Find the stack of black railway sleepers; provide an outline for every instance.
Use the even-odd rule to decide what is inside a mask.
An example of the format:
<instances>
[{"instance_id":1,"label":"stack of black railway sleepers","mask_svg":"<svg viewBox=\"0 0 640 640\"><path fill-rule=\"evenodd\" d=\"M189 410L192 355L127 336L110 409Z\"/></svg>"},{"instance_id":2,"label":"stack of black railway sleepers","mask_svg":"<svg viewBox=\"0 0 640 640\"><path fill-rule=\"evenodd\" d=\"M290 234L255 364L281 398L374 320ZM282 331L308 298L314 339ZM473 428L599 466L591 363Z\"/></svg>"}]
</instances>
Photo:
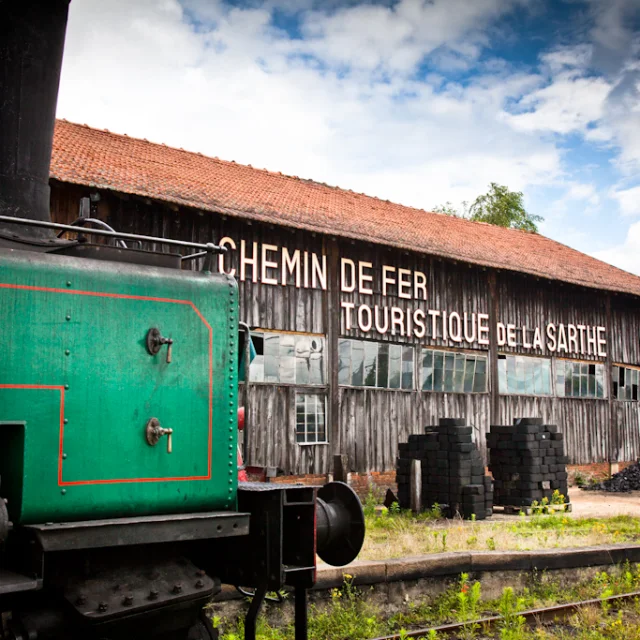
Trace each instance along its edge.
<instances>
[{"instance_id":1,"label":"stack of black railway sleepers","mask_svg":"<svg viewBox=\"0 0 640 640\"><path fill-rule=\"evenodd\" d=\"M422 492L422 509L429 509L436 503L442 507L444 515L451 517L459 514L466 518L484 519L491 515L493 503L493 489L491 477L484 475L484 464L481 456L473 442L472 427L466 426L464 420L452 419L441 419L438 425L425 427L425 433L410 435L408 443L400 443L396 478L398 486L398 495L399 505L403 508L408 508L410 503L410 479L411 459L421 460Z\"/></svg>"},{"instance_id":2,"label":"stack of black railway sleepers","mask_svg":"<svg viewBox=\"0 0 640 640\"><path fill-rule=\"evenodd\" d=\"M487 439L487 445L489 449L489 468L494 478L494 504L515 507L530 506L535 502L539 503L545 498L550 500L557 489L569 502L566 466L568 459L564 451L564 437L556 425L544 425L541 418L521 418L514 421L513 426L491 426Z\"/></svg>"}]
</instances>

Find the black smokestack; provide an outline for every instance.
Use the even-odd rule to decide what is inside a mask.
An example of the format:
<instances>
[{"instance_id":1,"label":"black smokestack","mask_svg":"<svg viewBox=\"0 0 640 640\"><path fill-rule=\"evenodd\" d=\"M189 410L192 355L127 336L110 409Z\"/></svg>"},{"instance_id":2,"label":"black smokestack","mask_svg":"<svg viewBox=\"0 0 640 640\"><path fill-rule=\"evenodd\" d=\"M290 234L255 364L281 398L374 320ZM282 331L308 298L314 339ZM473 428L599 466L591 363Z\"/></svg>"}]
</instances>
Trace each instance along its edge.
<instances>
[{"instance_id":1,"label":"black smokestack","mask_svg":"<svg viewBox=\"0 0 640 640\"><path fill-rule=\"evenodd\" d=\"M49 175L56 107L68 11L69 0L0 0L0 215L50 221L50 200ZM0 224L0 234L18 233L22 237L35 239L49 237L50 233L45 230Z\"/></svg>"}]
</instances>

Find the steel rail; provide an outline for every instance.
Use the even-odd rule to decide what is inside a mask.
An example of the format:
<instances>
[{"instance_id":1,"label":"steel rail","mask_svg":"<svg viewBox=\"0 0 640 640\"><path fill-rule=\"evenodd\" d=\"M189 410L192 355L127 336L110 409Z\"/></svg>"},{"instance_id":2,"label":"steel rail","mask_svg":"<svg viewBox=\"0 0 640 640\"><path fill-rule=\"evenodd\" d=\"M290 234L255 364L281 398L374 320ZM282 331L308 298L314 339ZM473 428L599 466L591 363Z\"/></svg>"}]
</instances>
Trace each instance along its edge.
<instances>
[{"instance_id":1,"label":"steel rail","mask_svg":"<svg viewBox=\"0 0 640 640\"><path fill-rule=\"evenodd\" d=\"M629 593L616 595L605 598L599 598L555 605L547 607L518 612L515 615L524 617L527 621L537 620L554 620L558 617L564 617L585 607L592 606L601 606L603 602L608 603L622 602L640 598L640 590ZM405 638L427 638L430 632L447 635L459 632L466 627L477 625L481 627L492 626L504 620L503 616L495 615L469 621L452 623L426 628L371 639L372 640L401 640Z\"/></svg>"},{"instance_id":2,"label":"steel rail","mask_svg":"<svg viewBox=\"0 0 640 640\"><path fill-rule=\"evenodd\" d=\"M210 243L205 244L165 238L98 229L68 225L38 220L0 215L0 222L60 230L85 235L95 235L113 238L143 242L151 242L170 246L191 248L203 251L202 255L216 253L226 253L227 249L223 247Z\"/></svg>"}]
</instances>

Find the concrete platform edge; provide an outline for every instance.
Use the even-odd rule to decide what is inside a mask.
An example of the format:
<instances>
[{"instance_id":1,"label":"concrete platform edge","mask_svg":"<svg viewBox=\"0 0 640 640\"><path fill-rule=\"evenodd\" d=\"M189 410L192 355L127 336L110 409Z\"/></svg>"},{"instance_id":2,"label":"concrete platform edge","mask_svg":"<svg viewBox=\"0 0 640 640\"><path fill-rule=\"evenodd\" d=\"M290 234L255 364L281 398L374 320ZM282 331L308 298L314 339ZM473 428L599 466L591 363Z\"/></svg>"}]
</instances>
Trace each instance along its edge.
<instances>
[{"instance_id":1,"label":"concrete platform edge","mask_svg":"<svg viewBox=\"0 0 640 640\"><path fill-rule=\"evenodd\" d=\"M583 547L564 549L551 549L531 551L479 552L455 552L407 557L383 561L357 561L348 566L339 568L324 566L318 567L316 589L327 589L338 587L343 583L345 575L353 576L354 584L378 584L446 576L457 576L461 573L548 570L614 565L629 562L640 562L640 545L628 545L620 544L594 547Z\"/></svg>"}]
</instances>

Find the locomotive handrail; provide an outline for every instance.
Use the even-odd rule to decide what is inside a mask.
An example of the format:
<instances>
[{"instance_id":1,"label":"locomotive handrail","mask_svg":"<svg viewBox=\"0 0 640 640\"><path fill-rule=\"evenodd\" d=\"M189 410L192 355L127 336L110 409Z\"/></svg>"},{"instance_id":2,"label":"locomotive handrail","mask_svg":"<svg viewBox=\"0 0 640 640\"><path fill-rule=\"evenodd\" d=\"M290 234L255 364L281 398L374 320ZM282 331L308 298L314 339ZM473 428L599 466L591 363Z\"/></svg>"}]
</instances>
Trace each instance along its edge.
<instances>
[{"instance_id":1,"label":"locomotive handrail","mask_svg":"<svg viewBox=\"0 0 640 640\"><path fill-rule=\"evenodd\" d=\"M215 254L226 253L227 248L210 243L205 244L136 234L74 226L45 221L0 215L0 222L19 224L44 228L54 229L89 235L95 235L113 238L144 242L153 242L169 246L193 248L203 250L205 254Z\"/></svg>"},{"instance_id":2,"label":"locomotive handrail","mask_svg":"<svg viewBox=\"0 0 640 640\"><path fill-rule=\"evenodd\" d=\"M115 232L115 229L102 220L96 218L86 217L80 217L75 220L70 224L73 226L83 226L88 223L95 224L104 229L108 231ZM120 239L118 241L122 248L128 248L125 242ZM57 237L60 238L67 232L65 230L58 232Z\"/></svg>"}]
</instances>

